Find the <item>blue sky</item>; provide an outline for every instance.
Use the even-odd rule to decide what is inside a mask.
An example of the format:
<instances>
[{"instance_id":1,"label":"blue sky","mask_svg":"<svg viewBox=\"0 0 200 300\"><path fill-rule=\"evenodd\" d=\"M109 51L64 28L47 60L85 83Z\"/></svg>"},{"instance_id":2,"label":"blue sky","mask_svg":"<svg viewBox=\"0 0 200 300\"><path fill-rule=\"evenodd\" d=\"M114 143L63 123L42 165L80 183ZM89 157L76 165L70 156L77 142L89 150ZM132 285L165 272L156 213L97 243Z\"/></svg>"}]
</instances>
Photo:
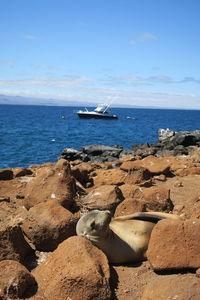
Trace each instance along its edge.
<instances>
[{"instance_id":1,"label":"blue sky","mask_svg":"<svg viewBox=\"0 0 200 300\"><path fill-rule=\"evenodd\" d=\"M7 0L0 3L0 94L41 98L47 99L51 98L58 99L58 103L64 105L69 101L90 102L96 103L109 102L116 104L179 108L189 108L200 109L200 20L199 16L200 6L200 0L55 0Z\"/></svg>"}]
</instances>

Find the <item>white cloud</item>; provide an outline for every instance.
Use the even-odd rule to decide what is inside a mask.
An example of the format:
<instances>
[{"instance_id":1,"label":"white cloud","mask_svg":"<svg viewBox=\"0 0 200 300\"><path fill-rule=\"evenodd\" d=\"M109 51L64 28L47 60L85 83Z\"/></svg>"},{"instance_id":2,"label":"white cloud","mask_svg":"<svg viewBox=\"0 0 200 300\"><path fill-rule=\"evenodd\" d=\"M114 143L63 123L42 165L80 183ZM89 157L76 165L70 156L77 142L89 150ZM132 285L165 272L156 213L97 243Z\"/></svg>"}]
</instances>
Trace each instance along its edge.
<instances>
[{"instance_id":1,"label":"white cloud","mask_svg":"<svg viewBox=\"0 0 200 300\"><path fill-rule=\"evenodd\" d=\"M122 106L125 105L133 105L145 107L173 108L190 109L200 109L200 95L187 94L163 93L137 91L108 88L91 88L83 87L79 89L71 89L63 91L56 92L48 91L42 91L37 89L37 91L30 90L29 88L22 88L18 87L18 88L14 90L8 89L0 89L0 94L8 95L13 96L18 96L31 97L36 98L35 103L37 105L37 98L41 98L46 99L47 103L49 99L57 99L59 105L67 105L67 101L74 101L74 106L76 105L76 101L81 102L85 105L85 102L96 103L109 102L113 102L114 105Z\"/></svg>"},{"instance_id":2,"label":"white cloud","mask_svg":"<svg viewBox=\"0 0 200 300\"><path fill-rule=\"evenodd\" d=\"M130 40L129 39L129 44L131 45L135 45L135 44L144 42L148 40L155 40L157 39L156 35L155 35L151 33L144 33L142 34L141 34Z\"/></svg>"},{"instance_id":3,"label":"white cloud","mask_svg":"<svg viewBox=\"0 0 200 300\"><path fill-rule=\"evenodd\" d=\"M38 37L31 34L27 34L23 35L24 40L25 39L32 40L37 40L38 38Z\"/></svg>"},{"instance_id":4,"label":"white cloud","mask_svg":"<svg viewBox=\"0 0 200 300\"><path fill-rule=\"evenodd\" d=\"M36 69L48 70L52 70L53 71L57 70L57 68L52 66L42 65L36 64L32 64L31 66Z\"/></svg>"},{"instance_id":5,"label":"white cloud","mask_svg":"<svg viewBox=\"0 0 200 300\"><path fill-rule=\"evenodd\" d=\"M15 87L28 87L48 89L62 90L66 90L67 88L76 86L81 86L90 82L92 82L95 80L85 77L75 77L75 76L70 78L70 77L66 79L62 79L50 77L42 77L30 79L12 80L8 80L0 79L0 86Z\"/></svg>"},{"instance_id":6,"label":"white cloud","mask_svg":"<svg viewBox=\"0 0 200 300\"><path fill-rule=\"evenodd\" d=\"M8 60L6 61L7 65L12 66L14 65L14 61L12 60Z\"/></svg>"}]
</instances>

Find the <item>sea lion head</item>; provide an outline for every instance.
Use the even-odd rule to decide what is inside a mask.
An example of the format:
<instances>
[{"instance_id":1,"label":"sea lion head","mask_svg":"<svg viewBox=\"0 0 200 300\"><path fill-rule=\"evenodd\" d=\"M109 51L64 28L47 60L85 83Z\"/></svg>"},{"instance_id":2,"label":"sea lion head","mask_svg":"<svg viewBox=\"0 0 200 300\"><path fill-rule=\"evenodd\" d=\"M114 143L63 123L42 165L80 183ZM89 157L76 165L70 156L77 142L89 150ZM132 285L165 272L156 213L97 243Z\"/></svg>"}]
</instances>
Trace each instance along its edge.
<instances>
[{"instance_id":1,"label":"sea lion head","mask_svg":"<svg viewBox=\"0 0 200 300\"><path fill-rule=\"evenodd\" d=\"M103 211L98 210L94 210L82 216L79 220L76 226L76 231L77 235L79 235L85 237L90 240L94 242L106 237L109 231L109 224L111 220L111 215L110 211L107 210Z\"/></svg>"}]
</instances>

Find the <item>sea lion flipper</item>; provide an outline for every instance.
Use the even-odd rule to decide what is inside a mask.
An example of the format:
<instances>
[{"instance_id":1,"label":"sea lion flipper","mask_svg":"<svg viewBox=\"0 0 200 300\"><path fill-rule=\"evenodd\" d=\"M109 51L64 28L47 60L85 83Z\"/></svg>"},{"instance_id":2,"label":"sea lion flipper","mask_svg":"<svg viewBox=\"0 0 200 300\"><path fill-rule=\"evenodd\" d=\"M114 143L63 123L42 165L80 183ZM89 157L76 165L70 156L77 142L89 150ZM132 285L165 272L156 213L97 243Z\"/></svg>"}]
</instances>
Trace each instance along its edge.
<instances>
[{"instance_id":1,"label":"sea lion flipper","mask_svg":"<svg viewBox=\"0 0 200 300\"><path fill-rule=\"evenodd\" d=\"M180 221L181 217L180 216L172 214L160 212L136 212L138 213L129 214L131 215L122 216L114 218L114 220L124 221L127 220L140 220L153 222L155 223L159 221L159 220L166 219L179 219Z\"/></svg>"}]
</instances>

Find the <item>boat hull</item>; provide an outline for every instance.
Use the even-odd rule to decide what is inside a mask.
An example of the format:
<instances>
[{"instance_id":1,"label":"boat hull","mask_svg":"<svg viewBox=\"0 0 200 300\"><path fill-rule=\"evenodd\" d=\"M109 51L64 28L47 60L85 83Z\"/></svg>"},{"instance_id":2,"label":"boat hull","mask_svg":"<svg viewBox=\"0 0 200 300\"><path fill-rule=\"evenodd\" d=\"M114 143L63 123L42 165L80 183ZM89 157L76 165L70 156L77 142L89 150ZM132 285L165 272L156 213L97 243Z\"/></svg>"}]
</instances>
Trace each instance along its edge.
<instances>
[{"instance_id":1,"label":"boat hull","mask_svg":"<svg viewBox=\"0 0 200 300\"><path fill-rule=\"evenodd\" d=\"M98 113L93 113L77 112L77 114L79 118L90 119L117 119L119 118L115 115L102 114Z\"/></svg>"}]
</instances>

